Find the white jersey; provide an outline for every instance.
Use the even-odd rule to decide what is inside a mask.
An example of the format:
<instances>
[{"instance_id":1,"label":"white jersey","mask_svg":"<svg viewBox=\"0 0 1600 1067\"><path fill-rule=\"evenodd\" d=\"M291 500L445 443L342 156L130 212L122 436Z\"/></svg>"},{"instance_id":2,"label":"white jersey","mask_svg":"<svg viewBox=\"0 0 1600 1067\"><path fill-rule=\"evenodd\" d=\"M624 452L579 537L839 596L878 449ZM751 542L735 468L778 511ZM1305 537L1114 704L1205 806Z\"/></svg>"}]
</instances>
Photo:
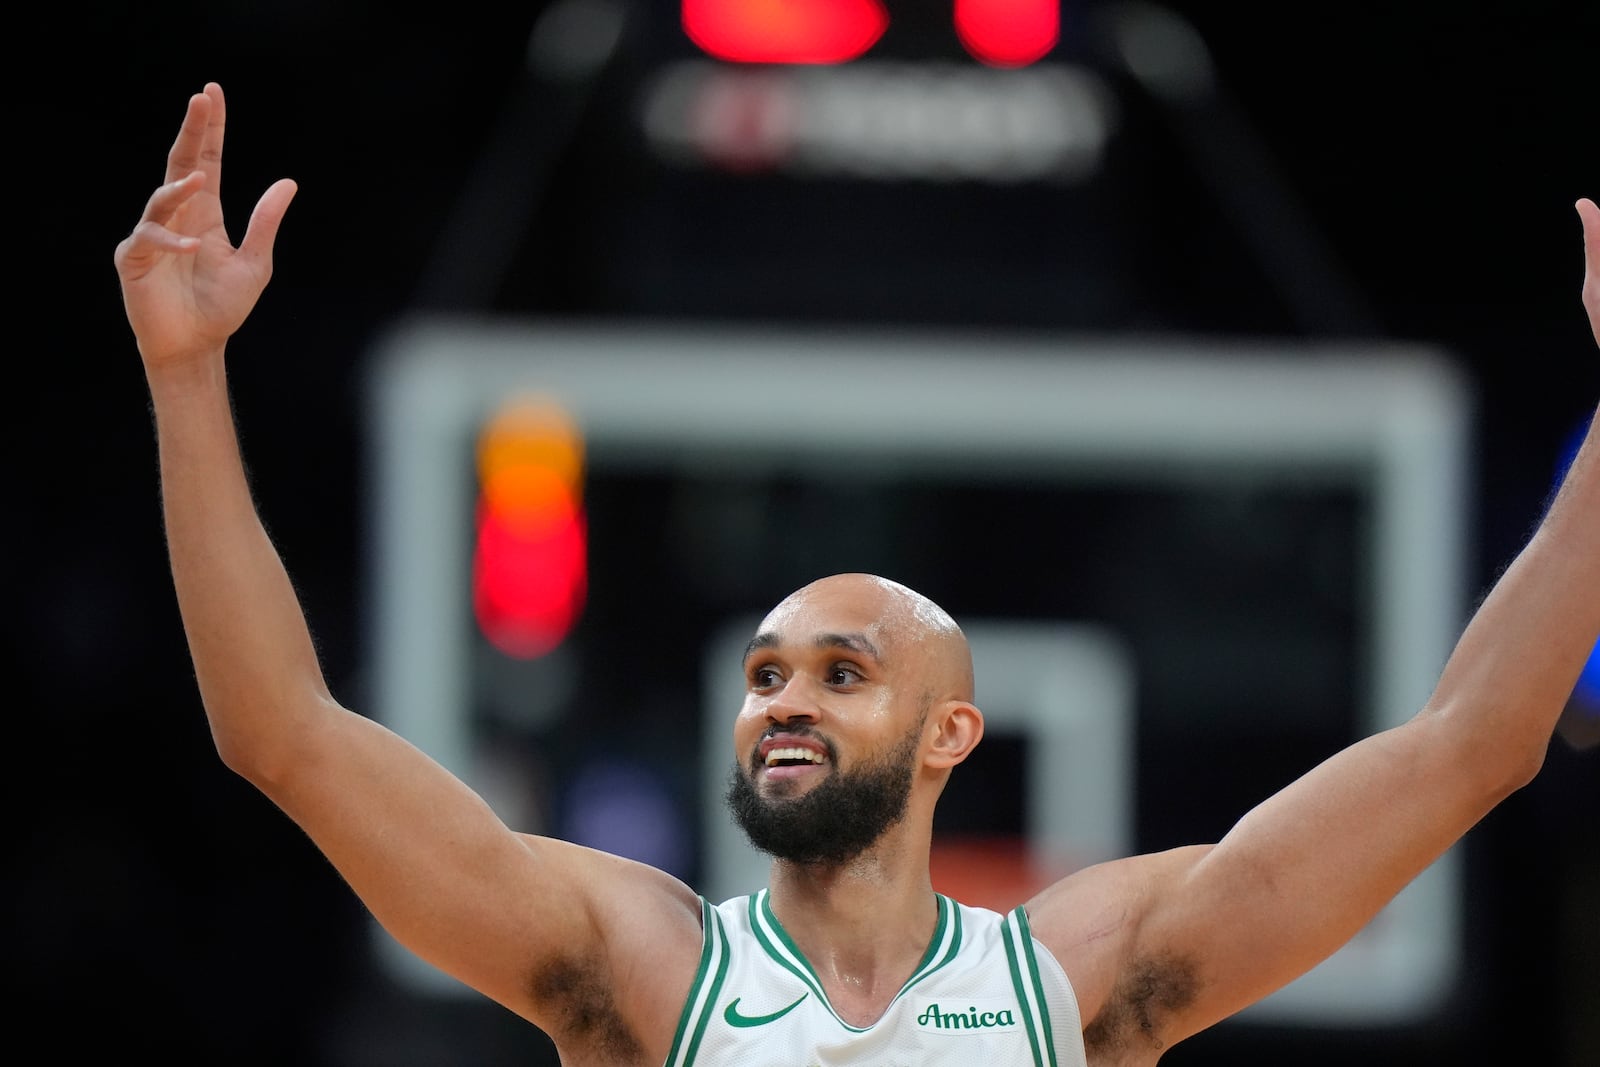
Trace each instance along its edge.
<instances>
[{"instance_id":1,"label":"white jersey","mask_svg":"<svg viewBox=\"0 0 1600 1067\"><path fill-rule=\"evenodd\" d=\"M702 898L704 937L701 959L665 1067L1087 1067L1076 998L1062 967L1032 935L1021 907L1005 915L938 896L938 924L926 954L879 1020L868 1026L852 1026L836 1014L815 971L772 913L767 890L714 905Z\"/></svg>"}]
</instances>

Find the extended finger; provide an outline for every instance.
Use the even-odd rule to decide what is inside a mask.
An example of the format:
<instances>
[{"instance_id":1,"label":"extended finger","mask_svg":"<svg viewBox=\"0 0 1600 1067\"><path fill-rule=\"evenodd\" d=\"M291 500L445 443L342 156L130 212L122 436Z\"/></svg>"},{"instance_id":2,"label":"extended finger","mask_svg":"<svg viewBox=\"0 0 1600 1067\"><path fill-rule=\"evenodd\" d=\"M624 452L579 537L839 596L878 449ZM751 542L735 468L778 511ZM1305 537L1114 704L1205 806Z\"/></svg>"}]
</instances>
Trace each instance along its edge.
<instances>
[{"instance_id":1,"label":"extended finger","mask_svg":"<svg viewBox=\"0 0 1600 1067\"><path fill-rule=\"evenodd\" d=\"M201 167L201 152L214 103L206 92L191 94L179 131L168 153L165 180L169 184L182 178Z\"/></svg>"},{"instance_id":2,"label":"extended finger","mask_svg":"<svg viewBox=\"0 0 1600 1067\"><path fill-rule=\"evenodd\" d=\"M1585 261L1585 273L1583 282L1582 297L1596 341L1600 344L1600 207L1592 200L1583 197L1576 205L1583 226Z\"/></svg>"},{"instance_id":3,"label":"extended finger","mask_svg":"<svg viewBox=\"0 0 1600 1067\"><path fill-rule=\"evenodd\" d=\"M1580 198L1576 204L1583 228L1586 274L1592 278L1600 278L1600 206L1588 198Z\"/></svg>"},{"instance_id":4,"label":"extended finger","mask_svg":"<svg viewBox=\"0 0 1600 1067\"><path fill-rule=\"evenodd\" d=\"M200 168L206 172L206 188L215 195L220 196L223 145L226 121L225 97L219 83L208 82L203 90L211 103L210 116L202 139Z\"/></svg>"}]
</instances>

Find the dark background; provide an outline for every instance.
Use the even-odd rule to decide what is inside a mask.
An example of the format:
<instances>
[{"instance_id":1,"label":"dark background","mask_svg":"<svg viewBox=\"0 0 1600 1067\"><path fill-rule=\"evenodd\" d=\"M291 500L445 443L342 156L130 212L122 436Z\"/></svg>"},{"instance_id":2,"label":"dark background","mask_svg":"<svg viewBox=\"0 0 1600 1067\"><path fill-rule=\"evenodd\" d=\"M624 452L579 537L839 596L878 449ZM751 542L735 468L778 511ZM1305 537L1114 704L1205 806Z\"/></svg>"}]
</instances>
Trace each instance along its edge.
<instances>
[{"instance_id":1,"label":"dark background","mask_svg":"<svg viewBox=\"0 0 1600 1067\"><path fill-rule=\"evenodd\" d=\"M357 687L363 650L362 361L379 332L404 313L432 306L555 315L606 314L961 321L1248 336L1419 340L1458 356L1475 387L1473 595L1493 579L1536 519L1563 441L1600 396L1600 364L1578 300L1582 264L1575 198L1600 196L1593 104L1600 39L1595 5L1576 2L1232 7L1177 3L1211 50L1226 96L1187 119L1129 98L1150 138L1123 160L1131 188L1106 190L1118 223L1091 229L1066 209L1080 255L1063 268L1038 232L987 247L969 234L917 250L924 265L959 247L963 268L1023 250L1065 296L1047 310L944 277L969 302L921 306L910 292L876 309L797 282L791 304L662 288L661 256L714 280L721 246L713 222L738 206L690 199L678 210L709 221L701 242L670 226L672 182L628 165L627 147L607 134L631 77L680 45L653 32L629 39L585 112L528 77L524 56L540 7L468 3L400 16L381 4L165 4L53 10L12 48L51 61L36 83L13 93L19 291L13 384L7 630L18 680L10 758L15 832L10 970L16 1016L58 1058L102 1050L185 1063L540 1063L543 1038L497 1009L466 1005L426 1018L385 997L370 968L360 907L290 823L219 765L212 754L165 569L147 400L110 259L156 184L187 95L214 78L228 90L230 127L224 197L238 234L256 195L280 175L301 182L278 244L277 274L230 360L245 448L269 525L290 561L337 693ZM1469 840L1469 994L1438 1025L1392 1033L1296 1034L1226 1027L1177 1049L1168 1063L1460 1061L1595 1064L1600 872L1594 832L1596 757L1555 745L1543 777L1492 814ZM449 286L450 238L484 155L516 115L531 116L528 199L503 205L508 268L489 289ZM933 219L960 217L928 190L860 187L829 193L827 214L883 228L868 245L889 260ZM1322 296L1297 309L1237 229L1251 207L1276 216ZM1227 151L1244 208L1228 209L1184 136ZM1070 296L1104 262L1118 271L1099 306ZM748 228L781 258L794 232ZM970 210L1006 211L997 197Z\"/></svg>"}]
</instances>

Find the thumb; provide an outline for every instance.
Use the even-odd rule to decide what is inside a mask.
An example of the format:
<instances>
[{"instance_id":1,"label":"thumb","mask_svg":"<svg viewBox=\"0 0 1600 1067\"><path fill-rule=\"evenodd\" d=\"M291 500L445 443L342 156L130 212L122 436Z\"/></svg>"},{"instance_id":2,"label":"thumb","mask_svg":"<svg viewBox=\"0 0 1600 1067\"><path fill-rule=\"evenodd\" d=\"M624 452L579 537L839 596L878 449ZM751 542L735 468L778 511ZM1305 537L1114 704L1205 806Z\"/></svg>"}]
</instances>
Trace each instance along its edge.
<instances>
[{"instance_id":1,"label":"thumb","mask_svg":"<svg viewBox=\"0 0 1600 1067\"><path fill-rule=\"evenodd\" d=\"M283 178L273 183L260 198L252 212L244 237L238 251L252 258L266 258L269 262L280 225L290 203L299 189L293 179ZM1600 237L1595 243L1600 247Z\"/></svg>"}]
</instances>

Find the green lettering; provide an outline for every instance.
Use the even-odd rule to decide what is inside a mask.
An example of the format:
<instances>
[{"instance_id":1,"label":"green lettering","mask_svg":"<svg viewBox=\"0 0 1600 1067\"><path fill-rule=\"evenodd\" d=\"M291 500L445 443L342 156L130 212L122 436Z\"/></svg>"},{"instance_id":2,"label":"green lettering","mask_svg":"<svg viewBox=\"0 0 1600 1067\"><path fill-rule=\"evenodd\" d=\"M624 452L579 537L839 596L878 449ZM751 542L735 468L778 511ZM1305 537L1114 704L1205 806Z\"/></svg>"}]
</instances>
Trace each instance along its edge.
<instances>
[{"instance_id":1,"label":"green lettering","mask_svg":"<svg viewBox=\"0 0 1600 1067\"><path fill-rule=\"evenodd\" d=\"M937 1004L930 1004L922 1014L917 1017L917 1022L924 1026L932 1026L939 1029L959 1030L1017 1026L1014 1010L1009 1009L980 1012L975 1005L969 1005L967 1012L951 1011L942 1011Z\"/></svg>"}]
</instances>

